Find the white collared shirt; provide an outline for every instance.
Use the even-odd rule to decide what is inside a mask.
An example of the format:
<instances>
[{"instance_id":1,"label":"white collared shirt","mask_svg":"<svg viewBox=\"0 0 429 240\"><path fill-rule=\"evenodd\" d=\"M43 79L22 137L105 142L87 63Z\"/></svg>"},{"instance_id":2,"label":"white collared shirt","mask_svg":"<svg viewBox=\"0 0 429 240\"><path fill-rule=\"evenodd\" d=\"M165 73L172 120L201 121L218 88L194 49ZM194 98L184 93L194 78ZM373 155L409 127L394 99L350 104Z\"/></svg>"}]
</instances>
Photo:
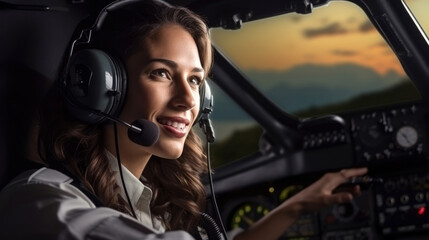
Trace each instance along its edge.
<instances>
[{"instance_id":1,"label":"white collared shirt","mask_svg":"<svg viewBox=\"0 0 429 240\"><path fill-rule=\"evenodd\" d=\"M141 180L137 179L126 167L122 165L122 168L125 185L127 191L129 196L138 220L143 224L156 230L159 232L165 232L165 224L158 218L152 217L150 208L150 204L152 197L152 190L148 187L143 184ZM113 154L106 150L106 154L109 161L109 165L112 172L116 172L116 182L121 189L120 195L122 195L123 199L127 201L122 182L120 177L117 159Z\"/></svg>"}]
</instances>

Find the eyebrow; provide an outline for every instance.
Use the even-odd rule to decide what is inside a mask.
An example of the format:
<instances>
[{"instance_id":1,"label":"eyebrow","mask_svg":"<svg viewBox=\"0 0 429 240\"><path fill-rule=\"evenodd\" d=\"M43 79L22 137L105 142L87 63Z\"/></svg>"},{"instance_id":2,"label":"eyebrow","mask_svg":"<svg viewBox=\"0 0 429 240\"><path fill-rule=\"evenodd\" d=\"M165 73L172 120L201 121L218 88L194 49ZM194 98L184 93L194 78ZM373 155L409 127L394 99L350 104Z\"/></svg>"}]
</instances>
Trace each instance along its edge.
<instances>
[{"instance_id":1,"label":"eyebrow","mask_svg":"<svg viewBox=\"0 0 429 240\"><path fill-rule=\"evenodd\" d=\"M158 58L153 58L148 61L148 63L155 62L161 62L167 65L172 68L177 68L178 66L178 64L177 63L173 61L168 59ZM192 69L192 72L204 72L204 69L202 68L196 67Z\"/></svg>"}]
</instances>

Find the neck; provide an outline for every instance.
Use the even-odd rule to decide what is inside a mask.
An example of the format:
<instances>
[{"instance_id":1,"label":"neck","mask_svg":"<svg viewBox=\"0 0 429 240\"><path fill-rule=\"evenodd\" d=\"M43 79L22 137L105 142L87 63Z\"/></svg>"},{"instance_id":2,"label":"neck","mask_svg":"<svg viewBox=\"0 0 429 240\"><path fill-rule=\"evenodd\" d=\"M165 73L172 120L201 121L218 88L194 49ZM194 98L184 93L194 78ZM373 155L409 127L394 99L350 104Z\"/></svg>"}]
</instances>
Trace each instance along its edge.
<instances>
[{"instance_id":1,"label":"neck","mask_svg":"<svg viewBox=\"0 0 429 240\"><path fill-rule=\"evenodd\" d=\"M105 146L107 150L111 152L114 156L118 157L118 154L116 150L115 140L117 137L121 164L124 165L136 178L140 178L141 175L151 156L151 154L145 151L144 151L143 147L131 141L128 137L128 129L120 125L117 125L117 136L115 136L113 124L104 126L105 140Z\"/></svg>"}]
</instances>

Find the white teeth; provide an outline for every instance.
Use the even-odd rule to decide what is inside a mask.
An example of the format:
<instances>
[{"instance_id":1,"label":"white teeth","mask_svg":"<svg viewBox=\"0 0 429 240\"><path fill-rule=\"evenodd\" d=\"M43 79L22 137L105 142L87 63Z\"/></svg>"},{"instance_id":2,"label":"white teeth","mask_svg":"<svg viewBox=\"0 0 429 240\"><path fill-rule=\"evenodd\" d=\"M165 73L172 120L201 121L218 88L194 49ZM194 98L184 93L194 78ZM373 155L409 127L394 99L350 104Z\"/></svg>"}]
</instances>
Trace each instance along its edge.
<instances>
[{"instance_id":1,"label":"white teeth","mask_svg":"<svg viewBox=\"0 0 429 240\"><path fill-rule=\"evenodd\" d=\"M186 124L185 123L175 122L174 122L170 120L161 120L160 122L161 124L165 124L181 130L183 130L186 126Z\"/></svg>"}]
</instances>

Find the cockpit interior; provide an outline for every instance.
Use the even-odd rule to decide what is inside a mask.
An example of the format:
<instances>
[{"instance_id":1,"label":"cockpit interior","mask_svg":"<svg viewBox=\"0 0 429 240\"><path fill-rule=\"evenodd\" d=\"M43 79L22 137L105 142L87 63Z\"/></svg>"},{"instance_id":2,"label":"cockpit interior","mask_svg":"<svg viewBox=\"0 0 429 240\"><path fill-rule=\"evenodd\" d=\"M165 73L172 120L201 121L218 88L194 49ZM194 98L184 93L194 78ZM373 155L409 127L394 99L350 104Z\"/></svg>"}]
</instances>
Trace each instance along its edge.
<instances>
[{"instance_id":1,"label":"cockpit interior","mask_svg":"<svg viewBox=\"0 0 429 240\"><path fill-rule=\"evenodd\" d=\"M214 98L213 111L210 115L216 139L210 146L210 153L215 194L222 221L226 229L246 228L327 172L347 168L364 166L369 168L368 176L361 184L363 194L348 204L338 204L318 212L302 216L283 235L281 239L299 240L398 239L426 239L429 234L429 67L429 1L417 0L166 0L172 4L183 5L203 16L209 26L214 50L214 63L209 78ZM54 81L70 40L78 27L91 19L109 0L92 1L86 0L0 0L0 7L1 121L0 138L0 174L2 186L15 174L30 165L25 159L31 159L31 150L22 150L35 145L31 134L35 110L47 88Z\"/></svg>"}]
</instances>

